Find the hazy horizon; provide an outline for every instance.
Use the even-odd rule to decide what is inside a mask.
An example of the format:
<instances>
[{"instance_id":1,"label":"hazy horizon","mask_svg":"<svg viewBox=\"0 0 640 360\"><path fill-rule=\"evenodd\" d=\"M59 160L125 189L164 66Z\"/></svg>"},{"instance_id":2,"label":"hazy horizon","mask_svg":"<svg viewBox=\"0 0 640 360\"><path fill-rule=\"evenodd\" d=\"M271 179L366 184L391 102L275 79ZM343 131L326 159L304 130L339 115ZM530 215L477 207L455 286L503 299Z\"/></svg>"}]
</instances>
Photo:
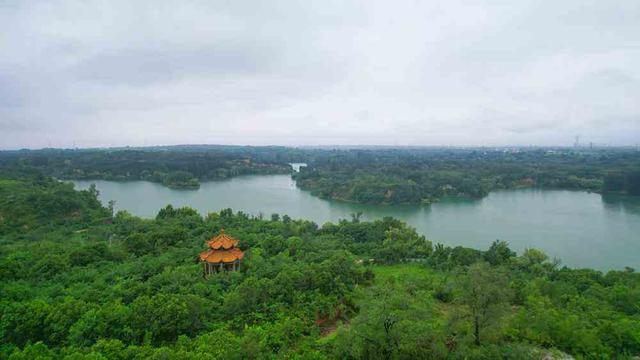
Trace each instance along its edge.
<instances>
[{"instance_id":1,"label":"hazy horizon","mask_svg":"<svg viewBox=\"0 0 640 360\"><path fill-rule=\"evenodd\" d=\"M575 144L571 145L397 145L375 144L353 144L341 145L335 144L317 145L295 144L289 145L273 144L259 145L237 144L197 144L169 144L147 145L98 146L90 147L30 147L0 149L0 151L33 151L56 150L70 151L105 150L144 149L186 147L257 147L279 147L299 149L349 149L429 149L563 149L592 150L619 149L634 149L640 151L640 144L632 145L606 145L586 144L580 143L577 147Z\"/></svg>"},{"instance_id":2,"label":"hazy horizon","mask_svg":"<svg viewBox=\"0 0 640 360\"><path fill-rule=\"evenodd\" d=\"M591 0L503 2L499 0L434 2L338 1L307 2L283 1L187 2L183 1L5 1L0 8L0 149L16 149L168 146L190 144L305 146L439 146L467 147L544 146L572 146L578 137L582 146L638 146L640 136L640 1L624 0L613 3Z\"/></svg>"}]
</instances>

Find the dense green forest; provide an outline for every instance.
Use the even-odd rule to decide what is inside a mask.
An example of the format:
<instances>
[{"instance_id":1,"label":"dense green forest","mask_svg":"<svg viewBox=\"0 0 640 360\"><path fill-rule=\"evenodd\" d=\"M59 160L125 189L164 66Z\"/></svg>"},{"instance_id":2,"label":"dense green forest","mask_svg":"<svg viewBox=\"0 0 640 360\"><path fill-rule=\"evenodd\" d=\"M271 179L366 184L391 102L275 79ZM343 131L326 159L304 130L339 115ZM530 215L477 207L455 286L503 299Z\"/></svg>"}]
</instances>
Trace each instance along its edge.
<instances>
[{"instance_id":1,"label":"dense green forest","mask_svg":"<svg viewBox=\"0 0 640 360\"><path fill-rule=\"evenodd\" d=\"M610 192L634 195L640 195L640 152L634 149L526 149L466 149L392 148L388 149L358 149L335 151L315 151L310 154L308 166L295 175L298 186L320 197L360 203L379 204L428 204L446 197L483 197L493 190L532 187L583 190L595 192Z\"/></svg>"},{"instance_id":2,"label":"dense green forest","mask_svg":"<svg viewBox=\"0 0 640 360\"><path fill-rule=\"evenodd\" d=\"M433 244L403 223L390 218L364 223L358 217L321 225L276 214L264 219L226 209L203 216L190 208L160 208L156 219L141 219L122 211L117 213L100 205L95 188L76 192L70 184L59 182L29 167L0 170L0 359L240 359L244 358L335 359L516 359L565 358L568 354L577 358L622 359L640 355L640 274L629 268L605 273L588 269L568 269L534 248L516 255L505 242L495 242L487 251ZM197 255L221 228L238 239L246 254L240 272L221 273L204 280Z\"/></svg>"},{"instance_id":3,"label":"dense green forest","mask_svg":"<svg viewBox=\"0 0 640 360\"><path fill-rule=\"evenodd\" d=\"M160 183L171 188L184 189L198 188L202 180L220 180L239 175L256 174L283 174L290 173L291 169L286 160L295 155L291 150L280 147L264 147L260 148L236 146L173 146L168 147L63 150L55 149L8 151L0 152L0 166L12 168L18 166L38 168L46 174L62 179L85 180L113 180L117 181L136 180L144 180Z\"/></svg>"}]
</instances>

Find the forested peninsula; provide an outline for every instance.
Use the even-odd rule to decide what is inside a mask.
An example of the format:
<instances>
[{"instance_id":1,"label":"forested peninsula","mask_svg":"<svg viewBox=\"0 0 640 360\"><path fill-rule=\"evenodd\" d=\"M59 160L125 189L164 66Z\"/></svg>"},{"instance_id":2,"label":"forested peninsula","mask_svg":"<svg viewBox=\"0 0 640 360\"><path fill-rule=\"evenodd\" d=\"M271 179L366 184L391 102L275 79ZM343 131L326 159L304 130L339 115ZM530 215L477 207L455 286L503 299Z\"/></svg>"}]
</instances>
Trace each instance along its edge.
<instances>
[{"instance_id":1,"label":"forested peninsula","mask_svg":"<svg viewBox=\"0 0 640 360\"><path fill-rule=\"evenodd\" d=\"M482 198L493 190L526 188L565 189L605 193L640 195L640 152L635 149L584 149L562 148L553 149L527 148L501 149L399 148L379 149L356 149L337 151L316 151L311 154L309 164L294 176L298 186L322 198L369 204L429 204L448 197Z\"/></svg>"},{"instance_id":2,"label":"forested peninsula","mask_svg":"<svg viewBox=\"0 0 640 360\"><path fill-rule=\"evenodd\" d=\"M269 359L484 359L597 358L625 359L640 355L640 274L630 268L604 273L589 269L570 269L533 248L516 255L504 241L497 241L486 250L436 245L393 217L364 223L357 216L334 223L320 224L275 213L266 219L227 209L205 215L188 208L163 208L154 219L143 219L101 206L95 187L81 192L32 168L21 167L0 169L0 358L7 359L237 359L246 358ZM223 230L237 239L245 257L239 270L204 277L197 257L206 247L205 241Z\"/></svg>"}]
</instances>

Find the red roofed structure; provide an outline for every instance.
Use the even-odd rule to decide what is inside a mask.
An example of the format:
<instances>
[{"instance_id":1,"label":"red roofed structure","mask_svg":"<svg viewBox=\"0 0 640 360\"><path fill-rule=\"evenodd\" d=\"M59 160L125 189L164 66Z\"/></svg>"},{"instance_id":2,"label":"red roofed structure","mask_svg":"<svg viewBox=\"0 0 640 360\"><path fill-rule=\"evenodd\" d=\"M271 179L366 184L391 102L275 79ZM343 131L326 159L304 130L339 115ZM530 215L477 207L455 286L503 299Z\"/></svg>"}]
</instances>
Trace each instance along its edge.
<instances>
[{"instance_id":1,"label":"red roofed structure","mask_svg":"<svg viewBox=\"0 0 640 360\"><path fill-rule=\"evenodd\" d=\"M199 258L203 263L205 276L224 271L234 271L239 269L240 263L245 254L237 247L239 242L232 237L224 233L224 229L221 229L220 234L207 241L208 250L200 253Z\"/></svg>"}]
</instances>

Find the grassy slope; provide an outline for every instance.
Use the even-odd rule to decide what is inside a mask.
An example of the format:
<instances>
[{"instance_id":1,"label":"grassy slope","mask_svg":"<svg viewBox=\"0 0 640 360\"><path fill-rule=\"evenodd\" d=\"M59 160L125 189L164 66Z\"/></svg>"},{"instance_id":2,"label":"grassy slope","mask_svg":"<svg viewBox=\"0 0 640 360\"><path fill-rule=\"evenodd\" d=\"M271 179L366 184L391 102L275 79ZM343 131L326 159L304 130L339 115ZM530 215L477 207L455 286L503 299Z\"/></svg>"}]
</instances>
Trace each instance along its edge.
<instances>
[{"instance_id":1,"label":"grassy slope","mask_svg":"<svg viewBox=\"0 0 640 360\"><path fill-rule=\"evenodd\" d=\"M413 263L405 263L407 264L385 265L381 265L373 266L372 269L375 275L374 285L390 282L394 282L402 288L408 289L407 296L433 296L439 287L444 286L451 280L451 273L447 273L428 268L421 264ZM436 320L444 326L448 320L451 313L457 305L442 302L437 300L433 302L434 307L434 311L433 315L436 315ZM369 293L366 288L358 294L366 297Z\"/></svg>"},{"instance_id":2,"label":"grassy slope","mask_svg":"<svg viewBox=\"0 0 640 360\"><path fill-rule=\"evenodd\" d=\"M372 284L358 289L355 295L355 300L359 307L369 303L375 295L373 290L376 286L391 282L403 288L407 289L410 294L423 296L427 292L433 293L436 287L447 282L448 276L446 273L426 268L424 265L415 263L406 263L408 264L385 265L377 265L370 267L375 276ZM438 315L435 320L443 326L446 324L450 312L454 305L436 301L435 307L435 311ZM337 332L332 332L320 340L321 343L332 340ZM343 323L338 327L349 327L349 323Z\"/></svg>"}]
</instances>

